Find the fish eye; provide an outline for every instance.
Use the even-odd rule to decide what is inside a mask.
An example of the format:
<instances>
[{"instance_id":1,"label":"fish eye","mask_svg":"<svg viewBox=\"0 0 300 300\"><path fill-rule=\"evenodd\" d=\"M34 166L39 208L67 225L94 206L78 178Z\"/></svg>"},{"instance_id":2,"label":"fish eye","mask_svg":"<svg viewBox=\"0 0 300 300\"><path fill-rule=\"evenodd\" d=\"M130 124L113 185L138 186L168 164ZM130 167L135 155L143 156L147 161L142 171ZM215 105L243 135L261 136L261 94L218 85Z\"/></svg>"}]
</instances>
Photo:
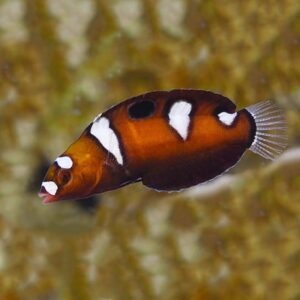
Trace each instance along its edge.
<instances>
[{"instance_id":1,"label":"fish eye","mask_svg":"<svg viewBox=\"0 0 300 300\"><path fill-rule=\"evenodd\" d=\"M58 184L60 185L64 185L68 183L70 181L71 177L71 172L68 170L62 169L60 170L59 171L57 176Z\"/></svg>"}]
</instances>

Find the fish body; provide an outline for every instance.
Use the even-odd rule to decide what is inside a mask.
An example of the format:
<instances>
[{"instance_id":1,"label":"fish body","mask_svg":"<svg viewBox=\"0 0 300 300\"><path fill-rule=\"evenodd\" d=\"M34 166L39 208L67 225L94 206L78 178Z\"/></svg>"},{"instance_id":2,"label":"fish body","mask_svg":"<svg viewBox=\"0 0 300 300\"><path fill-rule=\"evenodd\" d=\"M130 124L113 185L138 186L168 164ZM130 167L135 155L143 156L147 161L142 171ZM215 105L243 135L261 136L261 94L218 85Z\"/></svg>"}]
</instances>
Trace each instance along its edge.
<instances>
[{"instance_id":1,"label":"fish body","mask_svg":"<svg viewBox=\"0 0 300 300\"><path fill-rule=\"evenodd\" d=\"M268 159L272 159L282 152L286 146L285 137L285 120L281 110L269 101L263 102L237 111L234 103L224 96L207 91L179 89L179 90L150 92L131 98L120 103L97 116L81 135L62 155L58 157L48 171L42 184L40 194L44 199L44 203L70 199L83 198L95 194L115 189L134 182L141 181L146 186L159 191L176 191L193 186L211 179L221 174L236 164L247 149L251 150Z\"/></svg>"}]
</instances>

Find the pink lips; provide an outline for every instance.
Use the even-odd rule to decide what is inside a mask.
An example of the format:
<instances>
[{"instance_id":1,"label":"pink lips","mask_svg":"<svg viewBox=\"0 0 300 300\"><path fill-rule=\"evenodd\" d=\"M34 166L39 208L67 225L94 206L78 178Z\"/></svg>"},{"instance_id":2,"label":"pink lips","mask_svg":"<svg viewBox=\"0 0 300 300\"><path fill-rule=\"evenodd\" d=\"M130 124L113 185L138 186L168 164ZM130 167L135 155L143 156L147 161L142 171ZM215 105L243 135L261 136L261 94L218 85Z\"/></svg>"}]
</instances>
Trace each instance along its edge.
<instances>
[{"instance_id":1,"label":"pink lips","mask_svg":"<svg viewBox=\"0 0 300 300\"><path fill-rule=\"evenodd\" d=\"M49 203L57 201L55 198L56 197L45 192L39 192L38 195L39 197L43 198L43 204L49 204Z\"/></svg>"}]
</instances>

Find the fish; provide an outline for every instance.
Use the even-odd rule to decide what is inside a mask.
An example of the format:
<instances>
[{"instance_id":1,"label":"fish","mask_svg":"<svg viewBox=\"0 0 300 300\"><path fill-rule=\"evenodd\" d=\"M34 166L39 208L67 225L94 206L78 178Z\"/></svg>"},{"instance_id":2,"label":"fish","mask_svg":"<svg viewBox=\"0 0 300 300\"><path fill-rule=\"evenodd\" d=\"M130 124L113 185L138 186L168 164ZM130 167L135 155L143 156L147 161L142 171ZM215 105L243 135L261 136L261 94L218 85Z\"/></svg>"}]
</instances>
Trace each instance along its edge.
<instances>
[{"instance_id":1,"label":"fish","mask_svg":"<svg viewBox=\"0 0 300 300\"><path fill-rule=\"evenodd\" d=\"M120 188L131 183L140 182L147 187L157 191L179 191L213 179L237 164L247 149L267 159L273 160L284 151L287 145L287 125L283 110L270 100L257 103L237 111L235 104L227 97L210 91L190 89L176 89L174 90L149 92L123 101L97 116L88 126L74 143L70 145L64 153L57 157L49 168L41 185L39 196L43 198L43 204L66 200L78 199Z\"/></svg>"}]
</instances>

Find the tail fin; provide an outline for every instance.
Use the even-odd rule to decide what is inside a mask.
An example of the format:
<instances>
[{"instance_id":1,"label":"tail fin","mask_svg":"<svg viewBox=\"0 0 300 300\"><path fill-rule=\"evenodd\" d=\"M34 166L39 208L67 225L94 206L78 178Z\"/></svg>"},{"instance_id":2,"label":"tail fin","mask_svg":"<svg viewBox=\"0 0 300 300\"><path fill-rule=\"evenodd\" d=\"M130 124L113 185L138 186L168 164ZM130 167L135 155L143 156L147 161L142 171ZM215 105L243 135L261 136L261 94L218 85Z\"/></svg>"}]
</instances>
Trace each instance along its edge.
<instances>
[{"instance_id":1,"label":"tail fin","mask_svg":"<svg viewBox=\"0 0 300 300\"><path fill-rule=\"evenodd\" d=\"M249 149L267 159L274 159L283 152L287 145L287 123L283 112L277 105L270 101L264 101L248 107L245 109L253 116L256 126L255 137Z\"/></svg>"}]
</instances>

